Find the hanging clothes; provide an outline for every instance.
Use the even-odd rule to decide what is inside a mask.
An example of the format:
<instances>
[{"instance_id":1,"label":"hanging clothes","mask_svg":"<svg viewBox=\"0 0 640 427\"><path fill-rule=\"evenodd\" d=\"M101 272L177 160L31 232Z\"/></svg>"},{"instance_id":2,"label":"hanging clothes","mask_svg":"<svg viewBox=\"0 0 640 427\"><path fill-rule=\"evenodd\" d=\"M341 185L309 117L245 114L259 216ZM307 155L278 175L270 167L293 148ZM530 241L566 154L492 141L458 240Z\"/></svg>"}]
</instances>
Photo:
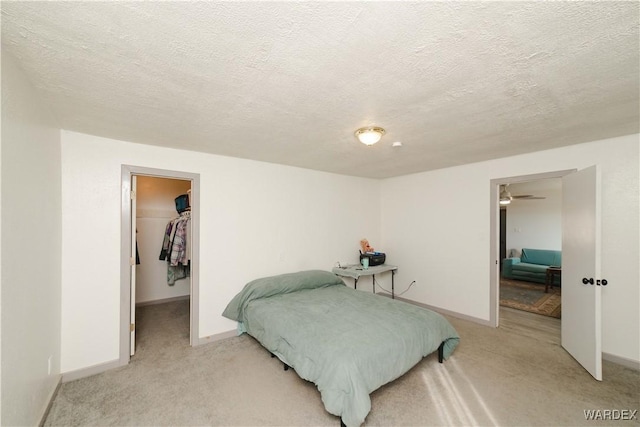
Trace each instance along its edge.
<instances>
[{"instance_id":1,"label":"hanging clothes","mask_svg":"<svg viewBox=\"0 0 640 427\"><path fill-rule=\"evenodd\" d=\"M170 221L166 226L163 240L163 244L159 259L167 262L167 282L169 286L173 286L176 280L180 280L190 275L190 247L189 242L191 234L191 212L188 210L180 213L180 216Z\"/></svg>"},{"instance_id":2,"label":"hanging clothes","mask_svg":"<svg viewBox=\"0 0 640 427\"><path fill-rule=\"evenodd\" d=\"M177 266L172 266L168 265L167 270L167 284L170 286L174 286L175 282L190 276L190 265L185 266L181 265Z\"/></svg>"}]
</instances>

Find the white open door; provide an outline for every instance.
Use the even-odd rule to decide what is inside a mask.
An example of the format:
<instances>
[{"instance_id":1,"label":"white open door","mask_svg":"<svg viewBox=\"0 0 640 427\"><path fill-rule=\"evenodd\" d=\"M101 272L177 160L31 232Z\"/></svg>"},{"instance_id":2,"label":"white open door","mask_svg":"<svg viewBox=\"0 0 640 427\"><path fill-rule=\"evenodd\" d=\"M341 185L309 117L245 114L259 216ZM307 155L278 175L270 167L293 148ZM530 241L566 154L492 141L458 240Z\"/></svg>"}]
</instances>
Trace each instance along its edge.
<instances>
[{"instance_id":1,"label":"white open door","mask_svg":"<svg viewBox=\"0 0 640 427\"><path fill-rule=\"evenodd\" d=\"M137 178L134 174L131 177L131 246L130 255L130 284L131 282L130 291L131 296L130 299L130 356L133 356L135 352L135 307L136 285L136 265L137 251L136 228L136 200Z\"/></svg>"},{"instance_id":2,"label":"white open door","mask_svg":"<svg viewBox=\"0 0 640 427\"><path fill-rule=\"evenodd\" d=\"M598 168L594 166L563 177L562 201L562 304L561 341L564 348L597 380L602 380L601 331L601 308L600 245L601 228L600 209L600 177Z\"/></svg>"}]
</instances>

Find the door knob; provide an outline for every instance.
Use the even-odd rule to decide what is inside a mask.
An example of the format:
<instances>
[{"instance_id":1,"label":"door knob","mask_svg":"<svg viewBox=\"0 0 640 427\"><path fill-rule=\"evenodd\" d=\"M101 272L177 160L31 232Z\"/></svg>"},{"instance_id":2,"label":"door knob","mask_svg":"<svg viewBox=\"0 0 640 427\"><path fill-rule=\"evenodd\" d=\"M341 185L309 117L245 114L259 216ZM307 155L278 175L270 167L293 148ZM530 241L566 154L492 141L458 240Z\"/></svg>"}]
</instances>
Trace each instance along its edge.
<instances>
[{"instance_id":1,"label":"door knob","mask_svg":"<svg viewBox=\"0 0 640 427\"><path fill-rule=\"evenodd\" d=\"M582 283L586 285L586 284L590 284L593 285L594 283L594 279L592 278L586 279L588 278L583 278L582 281Z\"/></svg>"}]
</instances>

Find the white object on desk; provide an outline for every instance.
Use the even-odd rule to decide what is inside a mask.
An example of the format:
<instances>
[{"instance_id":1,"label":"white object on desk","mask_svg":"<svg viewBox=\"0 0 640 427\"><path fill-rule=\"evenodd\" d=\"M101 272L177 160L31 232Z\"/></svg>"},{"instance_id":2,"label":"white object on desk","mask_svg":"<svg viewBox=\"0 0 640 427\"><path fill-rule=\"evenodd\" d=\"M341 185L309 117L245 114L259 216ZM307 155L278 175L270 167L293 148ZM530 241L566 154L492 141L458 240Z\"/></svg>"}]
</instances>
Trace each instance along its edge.
<instances>
[{"instance_id":1,"label":"white object on desk","mask_svg":"<svg viewBox=\"0 0 640 427\"><path fill-rule=\"evenodd\" d=\"M398 268L397 266L393 265L384 264L376 266L371 266L365 270L360 264L353 264L355 265L350 265L338 267L334 267L331 271L335 274L342 277L349 277L354 279L354 289L357 289L357 285L358 279L362 276L372 276L373 289L373 293L375 293L375 275L390 271L392 274L392 299L395 299L394 282L394 277L395 273Z\"/></svg>"}]
</instances>

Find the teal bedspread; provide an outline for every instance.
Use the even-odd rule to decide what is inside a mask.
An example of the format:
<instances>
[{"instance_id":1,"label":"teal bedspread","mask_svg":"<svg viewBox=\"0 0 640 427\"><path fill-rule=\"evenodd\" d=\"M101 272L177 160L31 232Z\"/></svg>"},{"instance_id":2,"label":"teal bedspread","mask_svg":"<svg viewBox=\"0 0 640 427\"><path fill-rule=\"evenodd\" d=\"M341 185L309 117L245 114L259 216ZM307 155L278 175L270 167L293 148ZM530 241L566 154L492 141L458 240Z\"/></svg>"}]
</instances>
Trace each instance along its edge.
<instances>
[{"instance_id":1,"label":"teal bedspread","mask_svg":"<svg viewBox=\"0 0 640 427\"><path fill-rule=\"evenodd\" d=\"M444 357L448 358L459 342L458 334L446 319L433 311L403 302L348 288L341 279L329 272L314 270L259 279L249 283L231 302L224 311L223 316L242 322L244 329L267 349L293 368L300 377L316 384L327 412L341 417L346 426L360 426L371 409L370 393L405 373L425 356L435 351L444 341Z\"/></svg>"}]
</instances>

